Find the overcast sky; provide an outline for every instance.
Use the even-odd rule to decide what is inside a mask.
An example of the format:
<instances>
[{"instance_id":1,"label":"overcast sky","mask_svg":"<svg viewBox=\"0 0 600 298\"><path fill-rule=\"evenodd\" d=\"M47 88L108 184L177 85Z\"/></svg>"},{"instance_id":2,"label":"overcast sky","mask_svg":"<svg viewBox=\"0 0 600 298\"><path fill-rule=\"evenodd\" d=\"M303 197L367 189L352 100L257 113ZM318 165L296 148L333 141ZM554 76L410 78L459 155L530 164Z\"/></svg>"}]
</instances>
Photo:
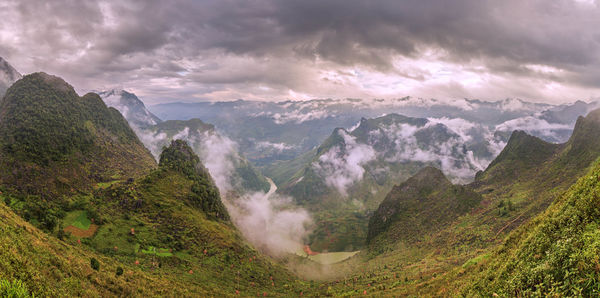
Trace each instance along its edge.
<instances>
[{"instance_id":1,"label":"overcast sky","mask_svg":"<svg viewBox=\"0 0 600 298\"><path fill-rule=\"evenodd\" d=\"M0 0L0 54L22 73L43 71L63 77L80 91L120 87L134 92L151 104L174 101L233 100L274 100L324 98L392 98L408 96L445 99L472 98L495 100L511 97L553 103L600 97L600 2L592 0L437 0L331 0L243 0L152 1Z\"/></svg>"}]
</instances>

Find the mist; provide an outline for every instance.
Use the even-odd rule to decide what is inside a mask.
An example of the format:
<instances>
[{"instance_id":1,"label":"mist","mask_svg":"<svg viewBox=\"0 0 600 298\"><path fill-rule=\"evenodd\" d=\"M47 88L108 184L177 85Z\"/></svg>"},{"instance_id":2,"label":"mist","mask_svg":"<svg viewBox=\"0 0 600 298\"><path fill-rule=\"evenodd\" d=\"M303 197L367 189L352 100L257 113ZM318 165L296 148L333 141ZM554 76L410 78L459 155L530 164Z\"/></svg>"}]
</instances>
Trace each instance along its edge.
<instances>
[{"instance_id":1,"label":"mist","mask_svg":"<svg viewBox=\"0 0 600 298\"><path fill-rule=\"evenodd\" d=\"M136 127L134 129L142 141L157 158L160 154L162 146L166 145L172 139L181 139L187 141L209 172L221 194L222 199L234 223L246 239L258 249L273 256L280 256L286 253L300 252L310 231L312 220L310 214L305 209L295 206L291 198L275 194L276 186L269 178L271 188L269 192L249 192L241 190L235 179L236 164L242 158L238 152L238 144L230 138L212 130L202 131L186 127L175 133L172 137L168 137L166 133L153 131L149 129L141 129Z\"/></svg>"},{"instance_id":2,"label":"mist","mask_svg":"<svg viewBox=\"0 0 600 298\"><path fill-rule=\"evenodd\" d=\"M259 192L248 194L234 200L230 199L226 200L226 205L231 216L235 224L242 233L256 248L273 256L281 256L287 253L295 253L301 251L306 240L311 231L310 228L312 220L309 214L305 209L294 206L291 198L275 194L273 188L269 193Z\"/></svg>"}]
</instances>

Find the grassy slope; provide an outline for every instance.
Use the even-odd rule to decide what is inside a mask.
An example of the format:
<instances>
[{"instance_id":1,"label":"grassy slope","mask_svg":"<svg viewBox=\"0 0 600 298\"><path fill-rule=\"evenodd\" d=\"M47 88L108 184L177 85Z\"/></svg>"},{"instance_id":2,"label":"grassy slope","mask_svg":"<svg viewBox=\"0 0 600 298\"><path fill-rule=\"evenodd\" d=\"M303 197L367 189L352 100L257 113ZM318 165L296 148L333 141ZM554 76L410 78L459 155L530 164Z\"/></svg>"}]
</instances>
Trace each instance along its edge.
<instances>
[{"instance_id":1,"label":"grassy slope","mask_svg":"<svg viewBox=\"0 0 600 298\"><path fill-rule=\"evenodd\" d=\"M433 232L440 230L461 215L471 211L474 207L478 206L482 198L479 194L467 187L459 185L453 185L440 170L432 167L425 167L414 176L398 186L394 187L381 204L370 220L367 241L371 244L369 249L374 250L376 246L381 246L398 241L414 242Z\"/></svg>"},{"instance_id":2,"label":"grassy slope","mask_svg":"<svg viewBox=\"0 0 600 298\"><path fill-rule=\"evenodd\" d=\"M16 215L4 203L0 203L0 278L8 280L19 279L25 283L30 292L38 296L83 296L144 295L189 295L193 293L214 293L220 289L203 288L193 285L188 285L176 278L163 277L153 272L145 271L129 262L123 263L118 260L95 252L87 247L61 241L39 230ZM101 264L99 272L91 269L90 264L91 258L97 258ZM118 266L123 267L125 274L121 276L116 276L115 271Z\"/></svg>"},{"instance_id":3,"label":"grassy slope","mask_svg":"<svg viewBox=\"0 0 600 298\"><path fill-rule=\"evenodd\" d=\"M243 295L296 295L302 291L311 291L311 284L299 281L285 269L249 246L229 221L218 205L203 203L218 198L218 192L204 169L195 165L197 158L188 146L175 141L162 155L160 168L155 170L143 179L117 183L96 191L93 195L78 199L77 207L87 211L89 217L101 227L93 237L80 239L73 236L64 236L64 242L40 231L23 221L2 204L2 227L7 232L1 234L11 240L1 242L4 246L0 255L0 262L11 265L1 266L0 277L9 280L15 278L23 281L32 292L41 296L72 295L96 296L131 295L203 296L208 295L227 296L234 295L238 291ZM93 256L101 262L101 269L98 273L90 268L90 260ZM114 276L118 265L124 267L125 275L118 277ZM160 254L146 253L153 248L158 248ZM26 231L22 233L22 225L27 225ZM23 251L10 248L23 247Z\"/></svg>"}]
</instances>

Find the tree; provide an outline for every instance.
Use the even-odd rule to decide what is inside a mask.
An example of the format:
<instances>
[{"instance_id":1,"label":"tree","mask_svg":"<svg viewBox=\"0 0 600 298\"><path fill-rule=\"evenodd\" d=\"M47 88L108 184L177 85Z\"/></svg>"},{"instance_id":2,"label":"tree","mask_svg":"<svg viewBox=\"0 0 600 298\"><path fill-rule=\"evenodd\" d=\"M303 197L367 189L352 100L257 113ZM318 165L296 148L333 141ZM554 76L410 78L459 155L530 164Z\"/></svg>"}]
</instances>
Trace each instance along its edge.
<instances>
[{"instance_id":1,"label":"tree","mask_svg":"<svg viewBox=\"0 0 600 298\"><path fill-rule=\"evenodd\" d=\"M99 271L100 267L100 265L99 261L95 258L91 258L90 262L91 266L91 268L97 271Z\"/></svg>"}]
</instances>

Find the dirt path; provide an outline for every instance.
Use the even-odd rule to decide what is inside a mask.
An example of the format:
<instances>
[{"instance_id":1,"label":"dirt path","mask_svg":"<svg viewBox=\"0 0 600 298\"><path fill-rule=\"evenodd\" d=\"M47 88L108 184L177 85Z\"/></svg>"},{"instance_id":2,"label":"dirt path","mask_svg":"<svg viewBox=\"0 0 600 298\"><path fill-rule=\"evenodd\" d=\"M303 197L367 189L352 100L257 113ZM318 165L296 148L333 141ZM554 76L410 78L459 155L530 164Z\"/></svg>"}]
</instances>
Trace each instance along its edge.
<instances>
[{"instance_id":1,"label":"dirt path","mask_svg":"<svg viewBox=\"0 0 600 298\"><path fill-rule=\"evenodd\" d=\"M75 236L77 237L84 238L88 238L93 236L98 228L98 226L94 224L91 224L89 228L90 229L84 230L71 225L65 228L64 229L65 232L70 233Z\"/></svg>"}]
</instances>

